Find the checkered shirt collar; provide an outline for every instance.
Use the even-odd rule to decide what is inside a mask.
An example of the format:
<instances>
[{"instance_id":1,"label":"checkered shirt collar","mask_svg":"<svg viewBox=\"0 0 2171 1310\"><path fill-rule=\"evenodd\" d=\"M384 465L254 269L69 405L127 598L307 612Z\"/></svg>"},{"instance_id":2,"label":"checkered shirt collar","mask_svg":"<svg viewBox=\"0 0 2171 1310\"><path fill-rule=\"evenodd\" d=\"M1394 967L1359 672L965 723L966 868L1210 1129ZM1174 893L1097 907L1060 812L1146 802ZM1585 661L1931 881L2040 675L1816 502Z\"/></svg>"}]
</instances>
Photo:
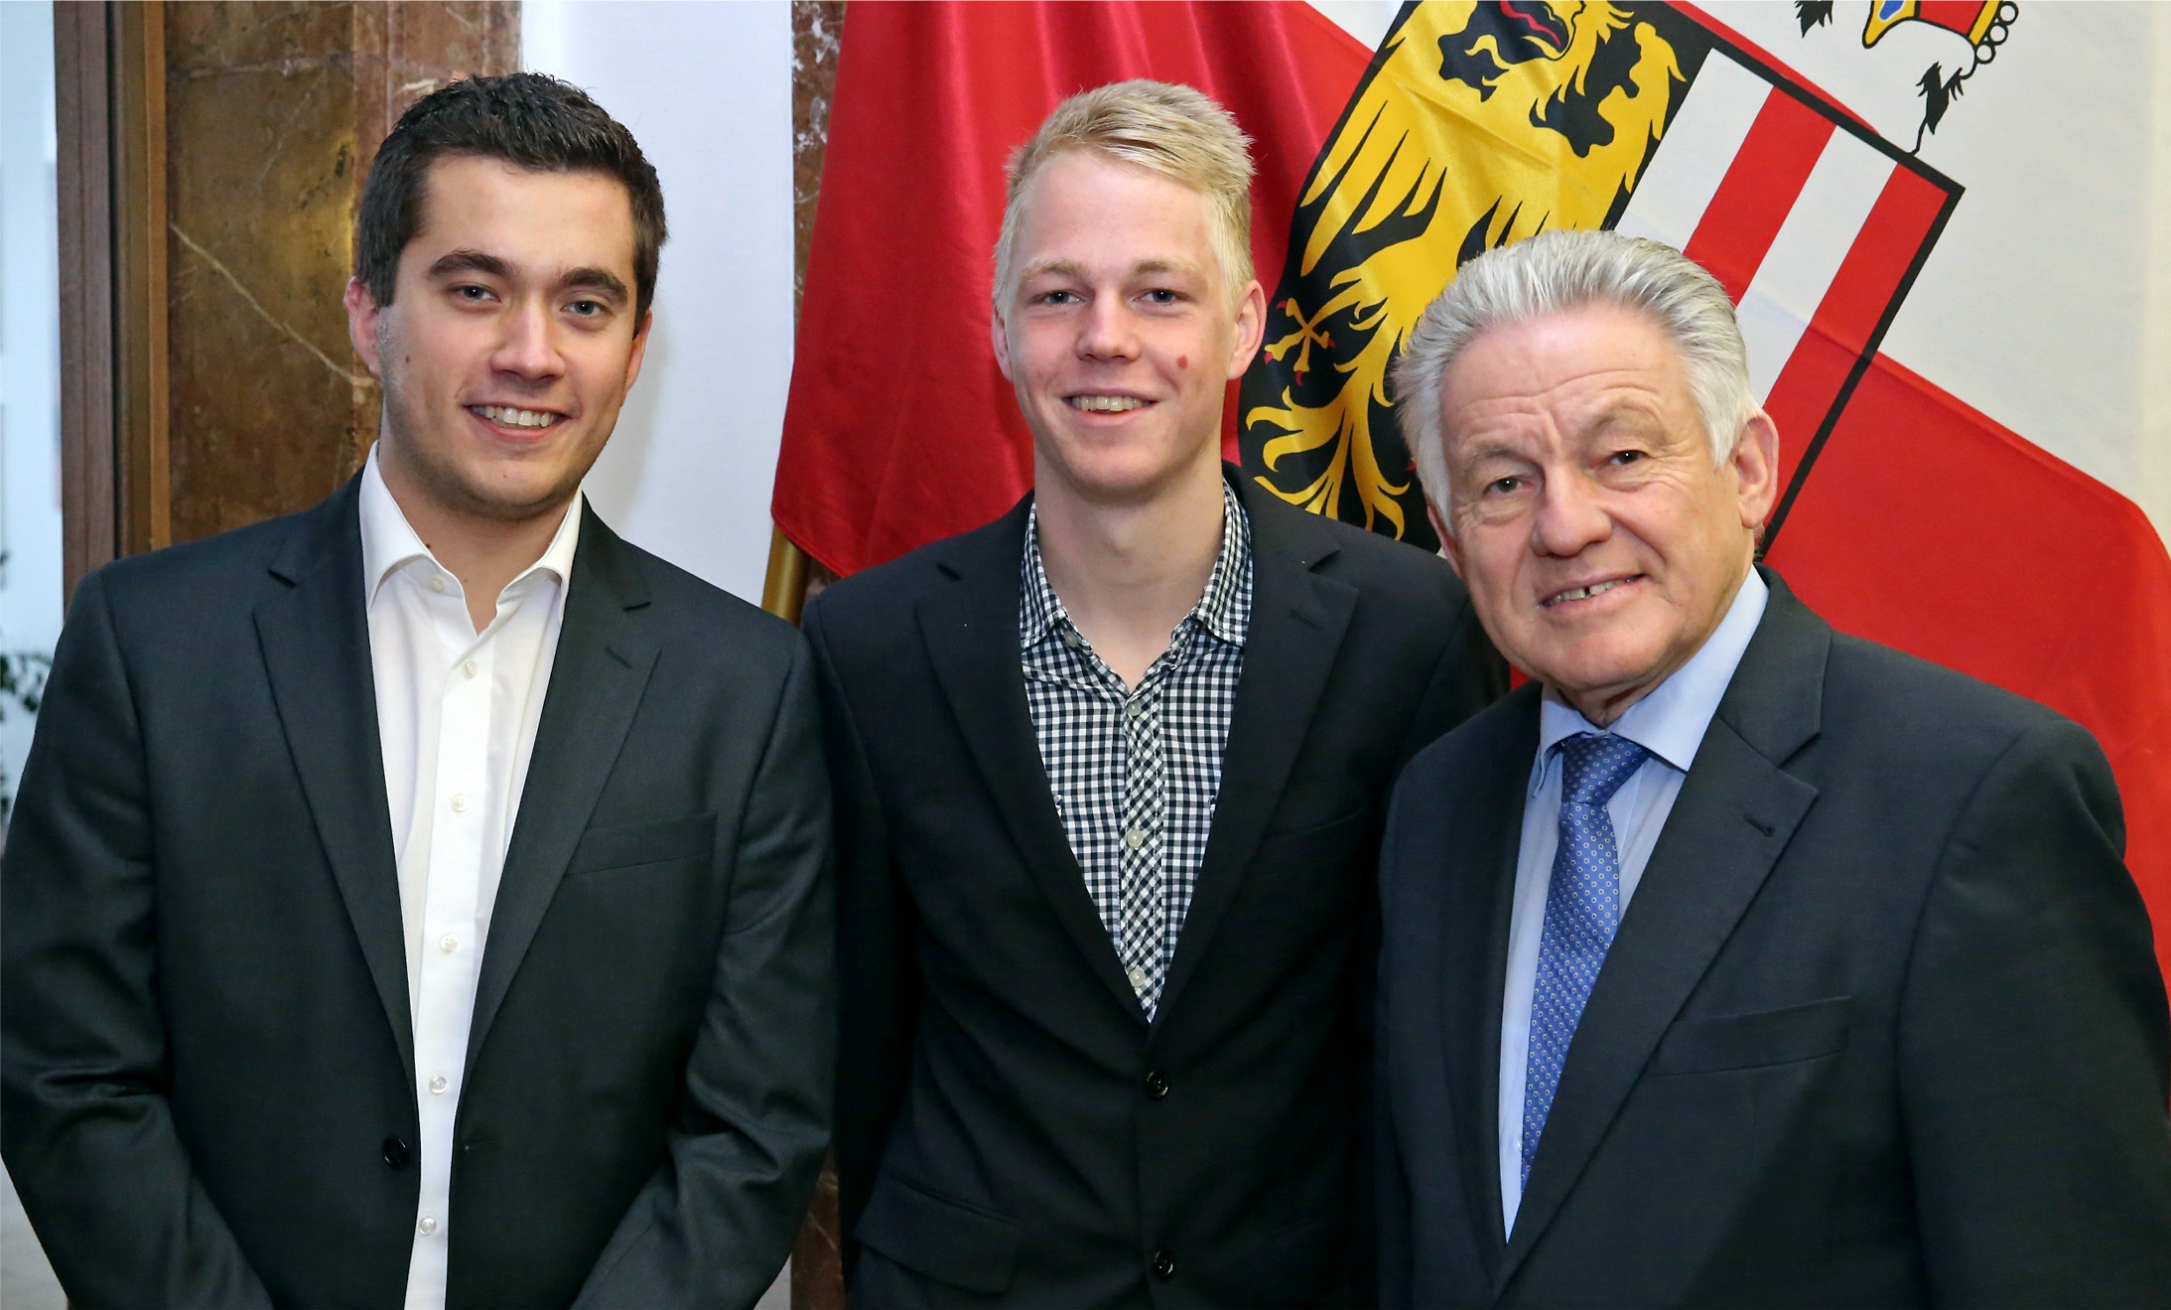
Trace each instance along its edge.
<instances>
[{"instance_id":1,"label":"checkered shirt collar","mask_svg":"<svg viewBox=\"0 0 2171 1310\"><path fill-rule=\"evenodd\" d=\"M1233 488L1223 481L1224 528L1219 552L1202 597L1182 623L1197 625L1223 643L1237 647L1245 645L1251 601L1250 576L1250 536L1248 519ZM1020 650L1031 650L1071 621L1048 579L1038 543L1037 502L1030 507L1025 531L1023 576L1027 579L1021 612Z\"/></svg>"}]
</instances>

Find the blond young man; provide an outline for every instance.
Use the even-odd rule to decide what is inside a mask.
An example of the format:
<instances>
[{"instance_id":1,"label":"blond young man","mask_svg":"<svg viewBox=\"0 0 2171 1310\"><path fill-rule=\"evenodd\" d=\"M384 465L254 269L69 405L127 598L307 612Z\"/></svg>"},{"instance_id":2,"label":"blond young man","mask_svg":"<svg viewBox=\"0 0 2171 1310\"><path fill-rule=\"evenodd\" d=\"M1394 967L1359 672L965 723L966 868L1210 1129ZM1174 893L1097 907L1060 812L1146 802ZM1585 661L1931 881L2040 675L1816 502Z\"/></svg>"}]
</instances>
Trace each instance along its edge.
<instances>
[{"instance_id":1,"label":"blond young man","mask_svg":"<svg viewBox=\"0 0 2171 1310\"><path fill-rule=\"evenodd\" d=\"M837 1140L849 1277L855 1305L1288 1305L1365 1299L1371 1247L1362 1154L1376 842L1387 788L1403 760L1488 700L1495 671L1462 589L1444 563L1419 551L1298 511L1237 479L1218 457L1224 392L1258 348L1264 297L1249 265L1249 156L1232 117L1192 88L1128 81L1066 100L1013 158L991 319L993 350L1034 436L1036 490L998 521L842 582L809 608L838 810L842 1031Z\"/></svg>"}]
</instances>

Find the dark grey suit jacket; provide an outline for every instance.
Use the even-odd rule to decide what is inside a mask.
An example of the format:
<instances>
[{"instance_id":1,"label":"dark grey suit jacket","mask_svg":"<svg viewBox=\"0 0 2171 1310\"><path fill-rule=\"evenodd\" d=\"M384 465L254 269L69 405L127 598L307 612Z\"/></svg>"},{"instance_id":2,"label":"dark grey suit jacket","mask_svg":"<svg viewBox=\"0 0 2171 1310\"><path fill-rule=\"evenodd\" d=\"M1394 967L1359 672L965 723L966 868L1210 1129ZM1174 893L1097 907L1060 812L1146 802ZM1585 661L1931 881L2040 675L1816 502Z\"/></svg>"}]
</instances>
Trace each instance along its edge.
<instances>
[{"instance_id":1,"label":"dark grey suit jacket","mask_svg":"<svg viewBox=\"0 0 2171 1310\"><path fill-rule=\"evenodd\" d=\"M416 1215L416 1092L400 903L374 707L355 483L312 511L110 566L81 583L57 654L0 875L0 1141L32 1222L75 1306L388 1306L402 1301ZM783 1260L826 1139L833 1003L827 795L813 679L803 643L790 628L622 541L591 513L583 523L553 671L485 948L455 1139L448 1294L451 1306L752 1304Z\"/></svg>"},{"instance_id":2,"label":"dark grey suit jacket","mask_svg":"<svg viewBox=\"0 0 2171 1310\"><path fill-rule=\"evenodd\" d=\"M1254 487L1239 487L1253 531L1254 600L1216 810L1195 891L1154 1021L1145 1020L1068 845L1038 749L1021 671L1018 630L1024 504L994 523L838 583L809 607L837 794L843 1029L836 1137L848 1261L857 1306L1295 1305L1363 1296L1372 1256L1364 1146L1377 840L1392 777L1409 755L1484 704L1504 677L1451 570L1425 552L1295 510Z\"/></svg>"},{"instance_id":3,"label":"dark grey suit jacket","mask_svg":"<svg viewBox=\"0 0 2171 1310\"><path fill-rule=\"evenodd\" d=\"M2171 1306L2171 1034L2146 911L2122 860L2123 822L2112 775L2089 734L2046 708L1894 651L1834 633L1766 570L1772 599L1689 772L1577 1027L1513 1231L1503 1234L1495 1122L1506 942L1525 794L1538 736L1538 688L1529 685L1414 759L1398 787L1382 856L1381 1094L1383 1300L1388 1306L1898 1305Z\"/></svg>"}]
</instances>

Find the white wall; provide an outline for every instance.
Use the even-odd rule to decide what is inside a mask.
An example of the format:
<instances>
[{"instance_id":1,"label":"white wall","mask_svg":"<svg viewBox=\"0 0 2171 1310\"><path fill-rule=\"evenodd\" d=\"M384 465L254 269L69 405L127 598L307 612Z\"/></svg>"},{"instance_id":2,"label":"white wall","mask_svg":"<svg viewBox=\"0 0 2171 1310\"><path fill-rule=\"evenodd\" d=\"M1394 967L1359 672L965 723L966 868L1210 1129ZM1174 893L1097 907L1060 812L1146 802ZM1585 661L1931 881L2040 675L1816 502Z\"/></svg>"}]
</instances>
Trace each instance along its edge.
<instances>
[{"instance_id":1,"label":"white wall","mask_svg":"<svg viewBox=\"0 0 2171 1310\"><path fill-rule=\"evenodd\" d=\"M58 316L54 162L56 158L51 6L0 2L0 547L8 555L0 574L0 652L51 652L62 621L62 543L58 433ZM0 764L4 764L10 798L28 749L33 721L10 703L0 724Z\"/></svg>"},{"instance_id":2,"label":"white wall","mask_svg":"<svg viewBox=\"0 0 2171 1310\"><path fill-rule=\"evenodd\" d=\"M578 84L633 132L662 179L670 237L663 251L652 334L643 373L629 397L613 438L584 485L597 511L625 537L749 601L759 602L770 540L769 506L792 360L793 313L791 42L789 8L782 0L732 4L527 0L522 9L523 65Z\"/></svg>"}]
</instances>

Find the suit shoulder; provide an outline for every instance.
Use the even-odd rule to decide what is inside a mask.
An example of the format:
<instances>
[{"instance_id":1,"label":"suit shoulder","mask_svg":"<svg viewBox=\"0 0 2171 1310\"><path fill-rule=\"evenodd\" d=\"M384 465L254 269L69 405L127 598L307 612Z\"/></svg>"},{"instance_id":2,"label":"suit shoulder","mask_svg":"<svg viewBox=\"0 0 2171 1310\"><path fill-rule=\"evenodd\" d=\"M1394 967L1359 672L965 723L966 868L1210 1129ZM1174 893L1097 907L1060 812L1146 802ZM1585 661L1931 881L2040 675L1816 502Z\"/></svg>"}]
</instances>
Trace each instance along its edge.
<instances>
[{"instance_id":1,"label":"suit shoulder","mask_svg":"<svg viewBox=\"0 0 2171 1310\"><path fill-rule=\"evenodd\" d=\"M268 569L298 532L305 531L325 507L320 506L222 532L202 539L112 561L93 572L103 589L114 598L173 593L177 589L194 589L205 583L217 584L244 577L268 579Z\"/></svg>"},{"instance_id":2,"label":"suit shoulder","mask_svg":"<svg viewBox=\"0 0 2171 1310\"><path fill-rule=\"evenodd\" d=\"M1490 704L1449 732L1418 751L1405 768L1398 786L1452 781L1497 768L1501 760L1515 754L1518 741L1535 747L1537 703L1542 693L1537 683L1527 683Z\"/></svg>"},{"instance_id":3,"label":"suit shoulder","mask_svg":"<svg viewBox=\"0 0 2171 1310\"><path fill-rule=\"evenodd\" d=\"M660 557L621 539L620 545L651 591L651 604L665 620L668 630L699 646L710 646L738 661L753 653L790 663L803 641L794 625Z\"/></svg>"},{"instance_id":4,"label":"suit shoulder","mask_svg":"<svg viewBox=\"0 0 2171 1310\"><path fill-rule=\"evenodd\" d=\"M1022 551L1022 529L1007 515L973 530L933 542L884 563L869 567L825 587L808 608L830 629L855 629L870 624L887 624L907 617L920 599L959 580L954 563L963 556L984 567L992 558L1002 568L1001 558L1009 558L1009 568L1020 566L1014 551L1003 551L1003 537L1015 537L1015 551Z\"/></svg>"},{"instance_id":5,"label":"suit shoulder","mask_svg":"<svg viewBox=\"0 0 2171 1310\"><path fill-rule=\"evenodd\" d=\"M1834 632L1826 678L1825 713L1828 728L1919 740L1925 749L1956 760L1971 747L1997 753L2028 732L2059 727L2086 735L2086 730L2046 705L1941 665L1868 640Z\"/></svg>"}]
</instances>

